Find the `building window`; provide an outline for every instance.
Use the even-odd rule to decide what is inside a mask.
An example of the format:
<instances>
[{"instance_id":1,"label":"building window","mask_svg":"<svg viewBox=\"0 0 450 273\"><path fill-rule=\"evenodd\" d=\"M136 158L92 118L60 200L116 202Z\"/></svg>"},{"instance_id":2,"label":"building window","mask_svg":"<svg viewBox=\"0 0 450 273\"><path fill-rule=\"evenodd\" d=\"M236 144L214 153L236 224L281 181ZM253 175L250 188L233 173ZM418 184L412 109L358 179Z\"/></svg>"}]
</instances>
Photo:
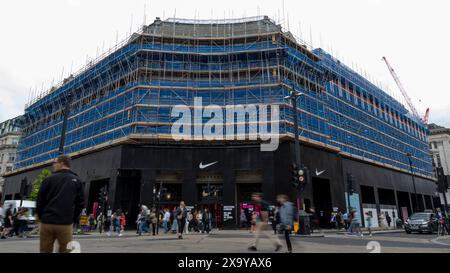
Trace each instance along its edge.
<instances>
[{"instance_id":1,"label":"building window","mask_svg":"<svg viewBox=\"0 0 450 273\"><path fill-rule=\"evenodd\" d=\"M15 160L15 154L11 153L10 153L8 158L8 162L14 162Z\"/></svg>"},{"instance_id":2,"label":"building window","mask_svg":"<svg viewBox=\"0 0 450 273\"><path fill-rule=\"evenodd\" d=\"M437 167L438 167L442 166L441 163L440 155L438 153L436 156L436 161Z\"/></svg>"}]
</instances>

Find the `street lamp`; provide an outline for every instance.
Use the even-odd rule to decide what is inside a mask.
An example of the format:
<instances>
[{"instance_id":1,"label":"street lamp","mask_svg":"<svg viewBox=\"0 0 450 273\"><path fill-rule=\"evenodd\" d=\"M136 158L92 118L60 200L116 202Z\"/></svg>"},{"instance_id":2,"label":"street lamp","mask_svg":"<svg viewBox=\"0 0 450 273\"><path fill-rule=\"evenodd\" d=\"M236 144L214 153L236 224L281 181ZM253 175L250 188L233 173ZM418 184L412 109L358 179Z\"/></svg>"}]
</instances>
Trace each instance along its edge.
<instances>
[{"instance_id":1,"label":"street lamp","mask_svg":"<svg viewBox=\"0 0 450 273\"><path fill-rule=\"evenodd\" d=\"M303 93L295 91L295 87L293 83L292 85L292 89L289 96L283 97L286 99L290 99L294 113L294 133L295 141L294 145L295 151L295 164L300 167L301 166L300 149L299 137L298 120L298 116L297 99L301 96L305 94ZM301 187L297 187L297 211L302 211L303 209L303 197L304 183L301 183ZM297 221L299 222L300 215L297 212Z\"/></svg>"},{"instance_id":2,"label":"street lamp","mask_svg":"<svg viewBox=\"0 0 450 273\"><path fill-rule=\"evenodd\" d=\"M418 198L416 188L415 180L413 171L412 162L412 158L411 160L412 155L409 153L405 154L407 155L410 167L410 171L413 184L413 186L415 197L415 205L414 212L418 212Z\"/></svg>"}]
</instances>

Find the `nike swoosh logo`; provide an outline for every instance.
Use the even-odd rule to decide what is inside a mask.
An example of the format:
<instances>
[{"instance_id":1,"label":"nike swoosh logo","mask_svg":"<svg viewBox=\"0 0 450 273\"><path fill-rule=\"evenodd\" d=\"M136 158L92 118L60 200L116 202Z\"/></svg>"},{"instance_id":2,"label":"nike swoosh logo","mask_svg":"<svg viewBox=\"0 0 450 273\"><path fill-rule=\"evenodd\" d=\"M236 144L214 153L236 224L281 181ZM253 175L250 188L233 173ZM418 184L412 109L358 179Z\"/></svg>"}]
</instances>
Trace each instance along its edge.
<instances>
[{"instance_id":1,"label":"nike swoosh logo","mask_svg":"<svg viewBox=\"0 0 450 273\"><path fill-rule=\"evenodd\" d=\"M319 176L325 172L325 170L324 170L320 172L318 172L317 168L316 171L316 176Z\"/></svg>"},{"instance_id":2,"label":"nike swoosh logo","mask_svg":"<svg viewBox=\"0 0 450 273\"><path fill-rule=\"evenodd\" d=\"M217 163L219 162L217 161L207 164L203 165L203 162L200 163L199 166L200 169L204 169Z\"/></svg>"}]
</instances>

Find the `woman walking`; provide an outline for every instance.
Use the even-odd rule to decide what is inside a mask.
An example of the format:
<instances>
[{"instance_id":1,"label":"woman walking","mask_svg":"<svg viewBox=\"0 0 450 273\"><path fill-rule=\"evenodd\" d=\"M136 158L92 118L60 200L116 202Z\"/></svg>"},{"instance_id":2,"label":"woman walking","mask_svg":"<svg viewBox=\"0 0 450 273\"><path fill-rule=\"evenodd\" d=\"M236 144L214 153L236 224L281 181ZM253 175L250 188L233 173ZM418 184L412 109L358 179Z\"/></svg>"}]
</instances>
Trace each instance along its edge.
<instances>
[{"instance_id":1,"label":"woman walking","mask_svg":"<svg viewBox=\"0 0 450 273\"><path fill-rule=\"evenodd\" d=\"M157 225L157 219L158 221L157 217L158 217L156 213L156 209L153 207L151 210L150 214L149 218L150 216L150 221L152 229L152 235L154 236L156 235Z\"/></svg>"},{"instance_id":2,"label":"woman walking","mask_svg":"<svg viewBox=\"0 0 450 273\"><path fill-rule=\"evenodd\" d=\"M126 218L125 213L122 212L120 220L120 232L119 236L123 236L122 235L125 229L126 223Z\"/></svg>"},{"instance_id":3,"label":"woman walking","mask_svg":"<svg viewBox=\"0 0 450 273\"><path fill-rule=\"evenodd\" d=\"M373 225L372 220L373 222L373 216L372 211L370 211L366 213L366 220L367 226L369 233L370 238L372 235L372 233L371 229Z\"/></svg>"},{"instance_id":4,"label":"woman walking","mask_svg":"<svg viewBox=\"0 0 450 273\"><path fill-rule=\"evenodd\" d=\"M178 238L181 239L182 239L182 235L185 227L187 215L187 210L184 201L182 201L181 200L180 205L176 212L177 223L178 225Z\"/></svg>"}]
</instances>

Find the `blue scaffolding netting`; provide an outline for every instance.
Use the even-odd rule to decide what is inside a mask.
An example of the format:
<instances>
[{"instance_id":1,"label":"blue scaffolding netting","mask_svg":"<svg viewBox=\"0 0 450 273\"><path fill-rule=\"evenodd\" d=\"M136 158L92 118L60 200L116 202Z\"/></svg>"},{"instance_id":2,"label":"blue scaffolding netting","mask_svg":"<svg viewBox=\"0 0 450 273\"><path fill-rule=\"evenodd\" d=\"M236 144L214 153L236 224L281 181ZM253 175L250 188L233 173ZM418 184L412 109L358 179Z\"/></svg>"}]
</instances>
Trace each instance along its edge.
<instances>
[{"instance_id":1,"label":"blue scaffolding netting","mask_svg":"<svg viewBox=\"0 0 450 273\"><path fill-rule=\"evenodd\" d=\"M51 90L43 96L27 105L25 112L25 124L19 145L16 169L26 168L52 160L57 157L65 107L70 105L64 150L67 154L81 153L124 142L131 137L135 139L169 139L171 126L176 119L171 116L171 109L176 105L193 106L194 98L201 97L204 105L214 104L219 106L261 104L280 105L280 134L293 137L293 109L286 99L292 88L305 94L298 101L298 116L302 140L313 140L316 144L334 148L345 155L400 170L409 171L408 154L412 154L414 174L432 178L432 166L426 138L427 128L419 121L412 117L404 106L386 93L321 49L310 50L283 31L267 17L250 20L195 24L182 20L158 21L134 34L116 50ZM246 124L243 132L249 133L253 124Z\"/></svg>"}]
</instances>

